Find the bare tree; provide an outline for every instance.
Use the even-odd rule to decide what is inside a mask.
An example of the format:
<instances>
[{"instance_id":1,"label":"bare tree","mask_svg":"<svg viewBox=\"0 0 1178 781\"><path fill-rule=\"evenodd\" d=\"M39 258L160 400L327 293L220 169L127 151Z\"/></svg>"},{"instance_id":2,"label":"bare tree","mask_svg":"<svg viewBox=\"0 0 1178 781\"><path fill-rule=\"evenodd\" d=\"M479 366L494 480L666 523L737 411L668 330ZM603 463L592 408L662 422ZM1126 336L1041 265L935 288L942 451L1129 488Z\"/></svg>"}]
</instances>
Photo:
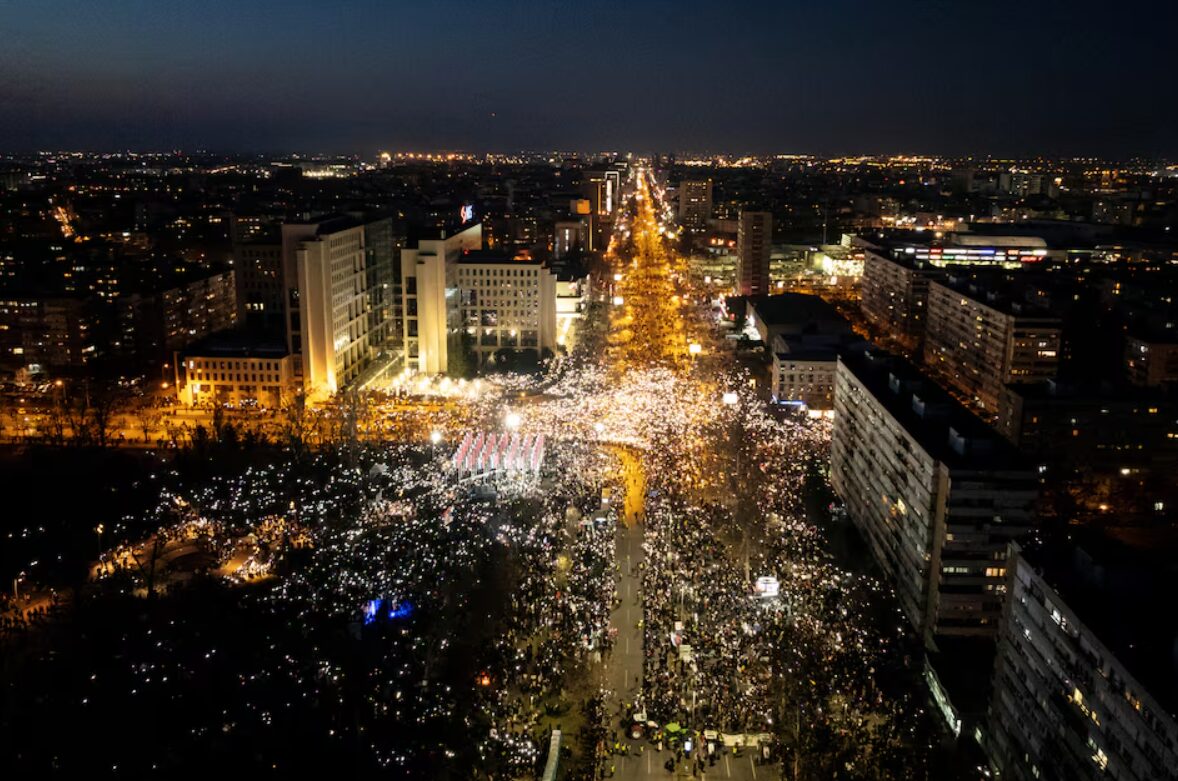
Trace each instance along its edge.
<instances>
[{"instance_id":1,"label":"bare tree","mask_svg":"<svg viewBox=\"0 0 1178 781\"><path fill-rule=\"evenodd\" d=\"M313 413L307 406L305 394L298 393L284 407L282 411L282 434L298 456L306 453L313 426L312 419Z\"/></svg>"},{"instance_id":2,"label":"bare tree","mask_svg":"<svg viewBox=\"0 0 1178 781\"><path fill-rule=\"evenodd\" d=\"M161 566L160 559L166 547L166 539L158 532L151 537L141 555L132 547L130 555L135 564L149 599L155 597Z\"/></svg>"},{"instance_id":3,"label":"bare tree","mask_svg":"<svg viewBox=\"0 0 1178 781\"><path fill-rule=\"evenodd\" d=\"M115 415L126 395L118 382L112 379L98 384L90 395L91 399L89 413L90 427L93 443L100 447L106 447L109 443L114 432Z\"/></svg>"},{"instance_id":4,"label":"bare tree","mask_svg":"<svg viewBox=\"0 0 1178 781\"><path fill-rule=\"evenodd\" d=\"M138 423L143 436L144 443L149 443L151 433L158 429L163 418L163 414L153 397L149 395L145 395L135 411Z\"/></svg>"}]
</instances>

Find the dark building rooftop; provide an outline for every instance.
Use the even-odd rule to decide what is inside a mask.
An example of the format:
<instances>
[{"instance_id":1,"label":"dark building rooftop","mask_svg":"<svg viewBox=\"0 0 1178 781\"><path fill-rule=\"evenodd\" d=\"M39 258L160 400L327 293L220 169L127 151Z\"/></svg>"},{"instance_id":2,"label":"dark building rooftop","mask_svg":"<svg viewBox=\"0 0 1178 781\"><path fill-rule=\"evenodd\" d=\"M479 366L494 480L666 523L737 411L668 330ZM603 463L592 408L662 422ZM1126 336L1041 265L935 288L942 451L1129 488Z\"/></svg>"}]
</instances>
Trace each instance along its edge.
<instances>
[{"instance_id":1,"label":"dark building rooftop","mask_svg":"<svg viewBox=\"0 0 1178 781\"><path fill-rule=\"evenodd\" d=\"M182 350L185 354L215 357L232 357L281 358L286 356L288 352L286 343L282 337L263 331L247 329L233 329L212 334Z\"/></svg>"},{"instance_id":2,"label":"dark building rooftop","mask_svg":"<svg viewBox=\"0 0 1178 781\"><path fill-rule=\"evenodd\" d=\"M481 223L479 219L464 223L452 223L442 226L409 225L407 231L407 247L416 248L421 241L442 240L453 236Z\"/></svg>"},{"instance_id":3,"label":"dark building rooftop","mask_svg":"<svg viewBox=\"0 0 1178 781\"><path fill-rule=\"evenodd\" d=\"M475 250L461 254L458 260L459 263L496 263L526 265L538 266L544 264L541 260L529 257L512 256L495 250Z\"/></svg>"},{"instance_id":4,"label":"dark building rooftop","mask_svg":"<svg viewBox=\"0 0 1178 781\"><path fill-rule=\"evenodd\" d=\"M756 317L768 327L796 324L813 327L817 330L850 330L850 325L833 306L818 296L798 293L783 293L769 296L754 296L747 299L748 305L755 313Z\"/></svg>"},{"instance_id":5,"label":"dark building rooftop","mask_svg":"<svg viewBox=\"0 0 1178 781\"><path fill-rule=\"evenodd\" d=\"M865 349L848 351L838 359L873 395L919 444L922 449L952 468L973 469L992 469L1015 472L1030 471L1030 467L1012 446L995 431L963 407L947 393L908 362L899 357L873 347Z\"/></svg>"},{"instance_id":6,"label":"dark building rooftop","mask_svg":"<svg viewBox=\"0 0 1178 781\"><path fill-rule=\"evenodd\" d=\"M1011 383L1006 386L1010 392L1024 399L1032 400L1048 400L1065 404L1106 402L1111 404L1154 403L1173 401L1175 397L1165 389L1132 385L1118 379L1095 383L1090 382L1074 383L1050 379L1031 382Z\"/></svg>"},{"instance_id":7,"label":"dark building rooftop","mask_svg":"<svg viewBox=\"0 0 1178 781\"><path fill-rule=\"evenodd\" d=\"M950 270L937 282L954 291L994 310L1019 317L1050 318L1055 317L1051 311L1027 300L1027 284L1033 282L1031 278L1022 276L1022 272L1005 272L994 269L965 266Z\"/></svg>"},{"instance_id":8,"label":"dark building rooftop","mask_svg":"<svg viewBox=\"0 0 1178 781\"><path fill-rule=\"evenodd\" d=\"M331 214L314 218L311 222L319 224L316 230L316 236L329 235L362 225L363 224L356 216L341 214Z\"/></svg>"},{"instance_id":9,"label":"dark building rooftop","mask_svg":"<svg viewBox=\"0 0 1178 781\"><path fill-rule=\"evenodd\" d=\"M1026 547L1024 557L1084 623L1165 709L1172 718L1178 718L1178 611L1173 608L1178 602L1178 529L1167 527L1117 527L1102 529L1082 527L1054 540Z\"/></svg>"}]
</instances>

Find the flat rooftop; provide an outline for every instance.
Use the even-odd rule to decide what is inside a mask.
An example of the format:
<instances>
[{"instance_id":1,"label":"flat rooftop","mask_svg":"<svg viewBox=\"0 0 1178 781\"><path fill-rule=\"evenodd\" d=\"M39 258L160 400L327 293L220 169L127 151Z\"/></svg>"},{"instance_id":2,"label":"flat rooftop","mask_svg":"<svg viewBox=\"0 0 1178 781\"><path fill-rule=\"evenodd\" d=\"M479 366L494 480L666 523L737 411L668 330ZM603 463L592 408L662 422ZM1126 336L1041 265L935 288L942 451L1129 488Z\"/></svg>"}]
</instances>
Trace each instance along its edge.
<instances>
[{"instance_id":1,"label":"flat rooftop","mask_svg":"<svg viewBox=\"0 0 1178 781\"><path fill-rule=\"evenodd\" d=\"M1129 404L1152 403L1156 405L1167 405L1178 400L1162 388L1131 385L1117 377L1103 382L1071 383L1048 379L1032 382L1011 383L1005 387L1023 399L1034 400L1048 400L1065 404L1099 403L1118 404Z\"/></svg>"},{"instance_id":2,"label":"flat rooftop","mask_svg":"<svg viewBox=\"0 0 1178 781\"><path fill-rule=\"evenodd\" d=\"M285 357L288 353L286 341L279 335L251 330L235 329L215 333L195 343L182 351L184 355L206 357L270 358L275 359Z\"/></svg>"},{"instance_id":3,"label":"flat rooftop","mask_svg":"<svg viewBox=\"0 0 1178 781\"><path fill-rule=\"evenodd\" d=\"M945 391L904 359L874 347L848 351L840 356L840 361L900 424L925 451L952 468L1026 472L1031 473L1030 467L1016 449L995 431L963 407Z\"/></svg>"},{"instance_id":4,"label":"flat rooftop","mask_svg":"<svg viewBox=\"0 0 1178 781\"><path fill-rule=\"evenodd\" d=\"M504 253L492 250L475 250L461 254L457 262L461 264L499 264L533 266L545 265L541 260L530 257L511 256Z\"/></svg>"},{"instance_id":5,"label":"flat rooftop","mask_svg":"<svg viewBox=\"0 0 1178 781\"><path fill-rule=\"evenodd\" d=\"M826 324L844 327L849 330L849 324L834 307L819 296L799 293L783 293L775 295L747 297L748 306L754 310L758 319L770 327L777 325L813 323L817 325Z\"/></svg>"},{"instance_id":6,"label":"flat rooftop","mask_svg":"<svg viewBox=\"0 0 1178 781\"><path fill-rule=\"evenodd\" d=\"M948 271L946 275L935 281L961 295L995 310L1019 317L1050 319L1058 319L1048 309L1028 301L1023 294L1027 284L1033 281L1025 276L1016 279L1012 274L1019 275L1023 272L1005 272L994 269L967 266Z\"/></svg>"},{"instance_id":7,"label":"flat rooftop","mask_svg":"<svg viewBox=\"0 0 1178 781\"><path fill-rule=\"evenodd\" d=\"M1173 718L1178 719L1178 612L1173 607L1178 601L1178 528L1158 527L1078 527L1059 537L1024 548L1023 556L1097 637Z\"/></svg>"},{"instance_id":8,"label":"flat rooftop","mask_svg":"<svg viewBox=\"0 0 1178 781\"><path fill-rule=\"evenodd\" d=\"M433 241L446 239L482 224L478 219L467 223L454 222L439 226L410 225L407 230L407 248L418 248L421 241Z\"/></svg>"}]
</instances>

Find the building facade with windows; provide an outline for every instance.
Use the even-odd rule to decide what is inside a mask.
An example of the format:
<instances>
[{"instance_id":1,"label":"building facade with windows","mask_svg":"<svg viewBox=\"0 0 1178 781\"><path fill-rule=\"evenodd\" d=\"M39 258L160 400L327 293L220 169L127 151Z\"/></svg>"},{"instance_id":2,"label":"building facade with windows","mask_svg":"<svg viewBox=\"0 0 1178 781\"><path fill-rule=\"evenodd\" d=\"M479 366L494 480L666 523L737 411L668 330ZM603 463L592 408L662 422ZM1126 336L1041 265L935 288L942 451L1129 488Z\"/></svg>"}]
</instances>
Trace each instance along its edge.
<instances>
[{"instance_id":1,"label":"building facade with windows","mask_svg":"<svg viewBox=\"0 0 1178 781\"><path fill-rule=\"evenodd\" d=\"M1017 781L1150 781L1174 778L1178 764L1178 723L1175 719L1175 696L1178 692L1178 663L1174 662L1178 628L1172 609L1150 607L1155 599L1171 606L1174 594L1172 564L1155 573L1151 564L1136 555L1126 556L1116 540L1092 539L1042 546L1025 552L1014 546L1008 558L1008 597L998 641L985 743L992 763L1002 778Z\"/></svg>"},{"instance_id":2,"label":"building facade with windows","mask_svg":"<svg viewBox=\"0 0 1178 781\"><path fill-rule=\"evenodd\" d=\"M772 241L773 221L771 213L766 212L742 211L738 220L736 281L737 293L741 295L762 295L769 293L770 283L769 267Z\"/></svg>"},{"instance_id":3,"label":"building facade with windows","mask_svg":"<svg viewBox=\"0 0 1178 781\"><path fill-rule=\"evenodd\" d=\"M433 374L447 372L450 367L450 353L462 350L463 327L456 268L458 259L465 253L482 249L482 225L475 223L455 231L441 230L411 242L401 253L402 309L404 320L404 348L406 367L409 371Z\"/></svg>"},{"instance_id":4,"label":"building facade with windows","mask_svg":"<svg viewBox=\"0 0 1178 781\"><path fill-rule=\"evenodd\" d=\"M867 349L840 356L835 378L835 407L831 462L831 484L896 592L902 611L927 645L934 648L937 636L991 636L997 631L1004 591L1007 544L1024 536L1032 527L1032 507L1038 492L1037 476L999 436L906 362L879 350Z\"/></svg>"},{"instance_id":5,"label":"building facade with windows","mask_svg":"<svg viewBox=\"0 0 1178 781\"><path fill-rule=\"evenodd\" d=\"M930 281L944 276L943 270L925 262L894 260L881 252L866 250L864 256L864 266L861 281L861 309L865 318L883 334L910 348L917 346L924 339L926 314Z\"/></svg>"},{"instance_id":6,"label":"building facade with windows","mask_svg":"<svg viewBox=\"0 0 1178 781\"><path fill-rule=\"evenodd\" d=\"M1061 321L1047 312L988 292L984 286L960 284L949 279L930 283L928 293L928 325L923 356L930 372L978 408L984 416L998 416L1003 387L1010 383L1022 383L1055 378L1058 371L1062 337Z\"/></svg>"},{"instance_id":7,"label":"building facade with windows","mask_svg":"<svg viewBox=\"0 0 1178 781\"><path fill-rule=\"evenodd\" d=\"M282 232L287 300L287 340L296 373L306 393L316 396L330 395L357 378L370 361L368 280L365 226L359 219L346 216L334 216L317 222L282 225Z\"/></svg>"},{"instance_id":8,"label":"building facade with windows","mask_svg":"<svg viewBox=\"0 0 1178 781\"><path fill-rule=\"evenodd\" d=\"M280 331L284 313L283 296L282 245L276 236L235 244L233 250L237 302L237 318L239 323L257 328L271 328Z\"/></svg>"},{"instance_id":9,"label":"building facade with windows","mask_svg":"<svg viewBox=\"0 0 1178 781\"><path fill-rule=\"evenodd\" d=\"M774 353L771 370L771 385L772 401L779 404L793 404L817 411L833 410L834 404L834 386L837 363L837 352L832 349L802 349L794 352Z\"/></svg>"},{"instance_id":10,"label":"building facade with windows","mask_svg":"<svg viewBox=\"0 0 1178 781\"><path fill-rule=\"evenodd\" d=\"M1178 385L1178 340L1172 335L1167 338L1152 337L1139 334L1126 336L1125 355L1126 378L1135 385L1144 386L1156 386Z\"/></svg>"},{"instance_id":11,"label":"building facade with windows","mask_svg":"<svg viewBox=\"0 0 1178 781\"><path fill-rule=\"evenodd\" d=\"M177 353L174 361L176 387L181 403L191 406L206 406L214 404L238 405L255 403L263 407L278 409L288 402L299 388L293 369L292 357L281 344L268 345L254 344L248 346L211 343L194 348L189 355Z\"/></svg>"},{"instance_id":12,"label":"building facade with windows","mask_svg":"<svg viewBox=\"0 0 1178 781\"><path fill-rule=\"evenodd\" d=\"M680 224L689 230L700 231L707 228L708 222L712 215L713 199L712 191L713 187L711 179L705 180L684 180L680 182L678 196L678 216Z\"/></svg>"},{"instance_id":13,"label":"building facade with windows","mask_svg":"<svg viewBox=\"0 0 1178 781\"><path fill-rule=\"evenodd\" d=\"M456 276L459 291L462 324L478 363L482 365L490 356L502 350L532 352L539 358L554 351L557 345L556 278L540 261L520 260L476 252L461 257L457 263Z\"/></svg>"},{"instance_id":14,"label":"building facade with windows","mask_svg":"<svg viewBox=\"0 0 1178 781\"><path fill-rule=\"evenodd\" d=\"M0 297L0 369L15 374L43 374L53 370L78 369L94 359L97 349L94 337L94 321L82 300L76 298Z\"/></svg>"}]
</instances>

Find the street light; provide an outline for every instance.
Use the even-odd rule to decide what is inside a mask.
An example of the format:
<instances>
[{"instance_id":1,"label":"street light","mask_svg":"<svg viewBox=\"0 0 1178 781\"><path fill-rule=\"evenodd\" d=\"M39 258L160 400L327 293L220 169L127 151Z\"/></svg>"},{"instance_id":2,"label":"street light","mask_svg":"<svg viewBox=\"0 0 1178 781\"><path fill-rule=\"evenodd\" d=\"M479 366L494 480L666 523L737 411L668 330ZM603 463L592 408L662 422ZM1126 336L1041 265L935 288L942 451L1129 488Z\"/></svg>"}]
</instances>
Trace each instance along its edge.
<instances>
[{"instance_id":1,"label":"street light","mask_svg":"<svg viewBox=\"0 0 1178 781\"><path fill-rule=\"evenodd\" d=\"M694 342L689 344L688 349L689 354L693 356L699 355L702 351L702 345L696 342Z\"/></svg>"},{"instance_id":2,"label":"street light","mask_svg":"<svg viewBox=\"0 0 1178 781\"><path fill-rule=\"evenodd\" d=\"M518 429L521 423L521 418L519 414L515 412L511 412L506 415L505 423L508 429L514 430Z\"/></svg>"},{"instance_id":3,"label":"street light","mask_svg":"<svg viewBox=\"0 0 1178 781\"><path fill-rule=\"evenodd\" d=\"M730 391L724 393L722 397L722 403L729 406L735 406L739 400L738 393Z\"/></svg>"},{"instance_id":4,"label":"street light","mask_svg":"<svg viewBox=\"0 0 1178 781\"><path fill-rule=\"evenodd\" d=\"M430 440L432 444L436 446L441 442L442 438L442 433L437 430L433 430L430 435Z\"/></svg>"},{"instance_id":5,"label":"street light","mask_svg":"<svg viewBox=\"0 0 1178 781\"><path fill-rule=\"evenodd\" d=\"M616 306L622 306L624 303L624 298L621 296L615 296L613 299L613 304Z\"/></svg>"},{"instance_id":6,"label":"street light","mask_svg":"<svg viewBox=\"0 0 1178 781\"><path fill-rule=\"evenodd\" d=\"M13 580L13 601L16 602L19 598L19 590L18 592L19 583L26 578L26 572L21 571Z\"/></svg>"}]
</instances>

